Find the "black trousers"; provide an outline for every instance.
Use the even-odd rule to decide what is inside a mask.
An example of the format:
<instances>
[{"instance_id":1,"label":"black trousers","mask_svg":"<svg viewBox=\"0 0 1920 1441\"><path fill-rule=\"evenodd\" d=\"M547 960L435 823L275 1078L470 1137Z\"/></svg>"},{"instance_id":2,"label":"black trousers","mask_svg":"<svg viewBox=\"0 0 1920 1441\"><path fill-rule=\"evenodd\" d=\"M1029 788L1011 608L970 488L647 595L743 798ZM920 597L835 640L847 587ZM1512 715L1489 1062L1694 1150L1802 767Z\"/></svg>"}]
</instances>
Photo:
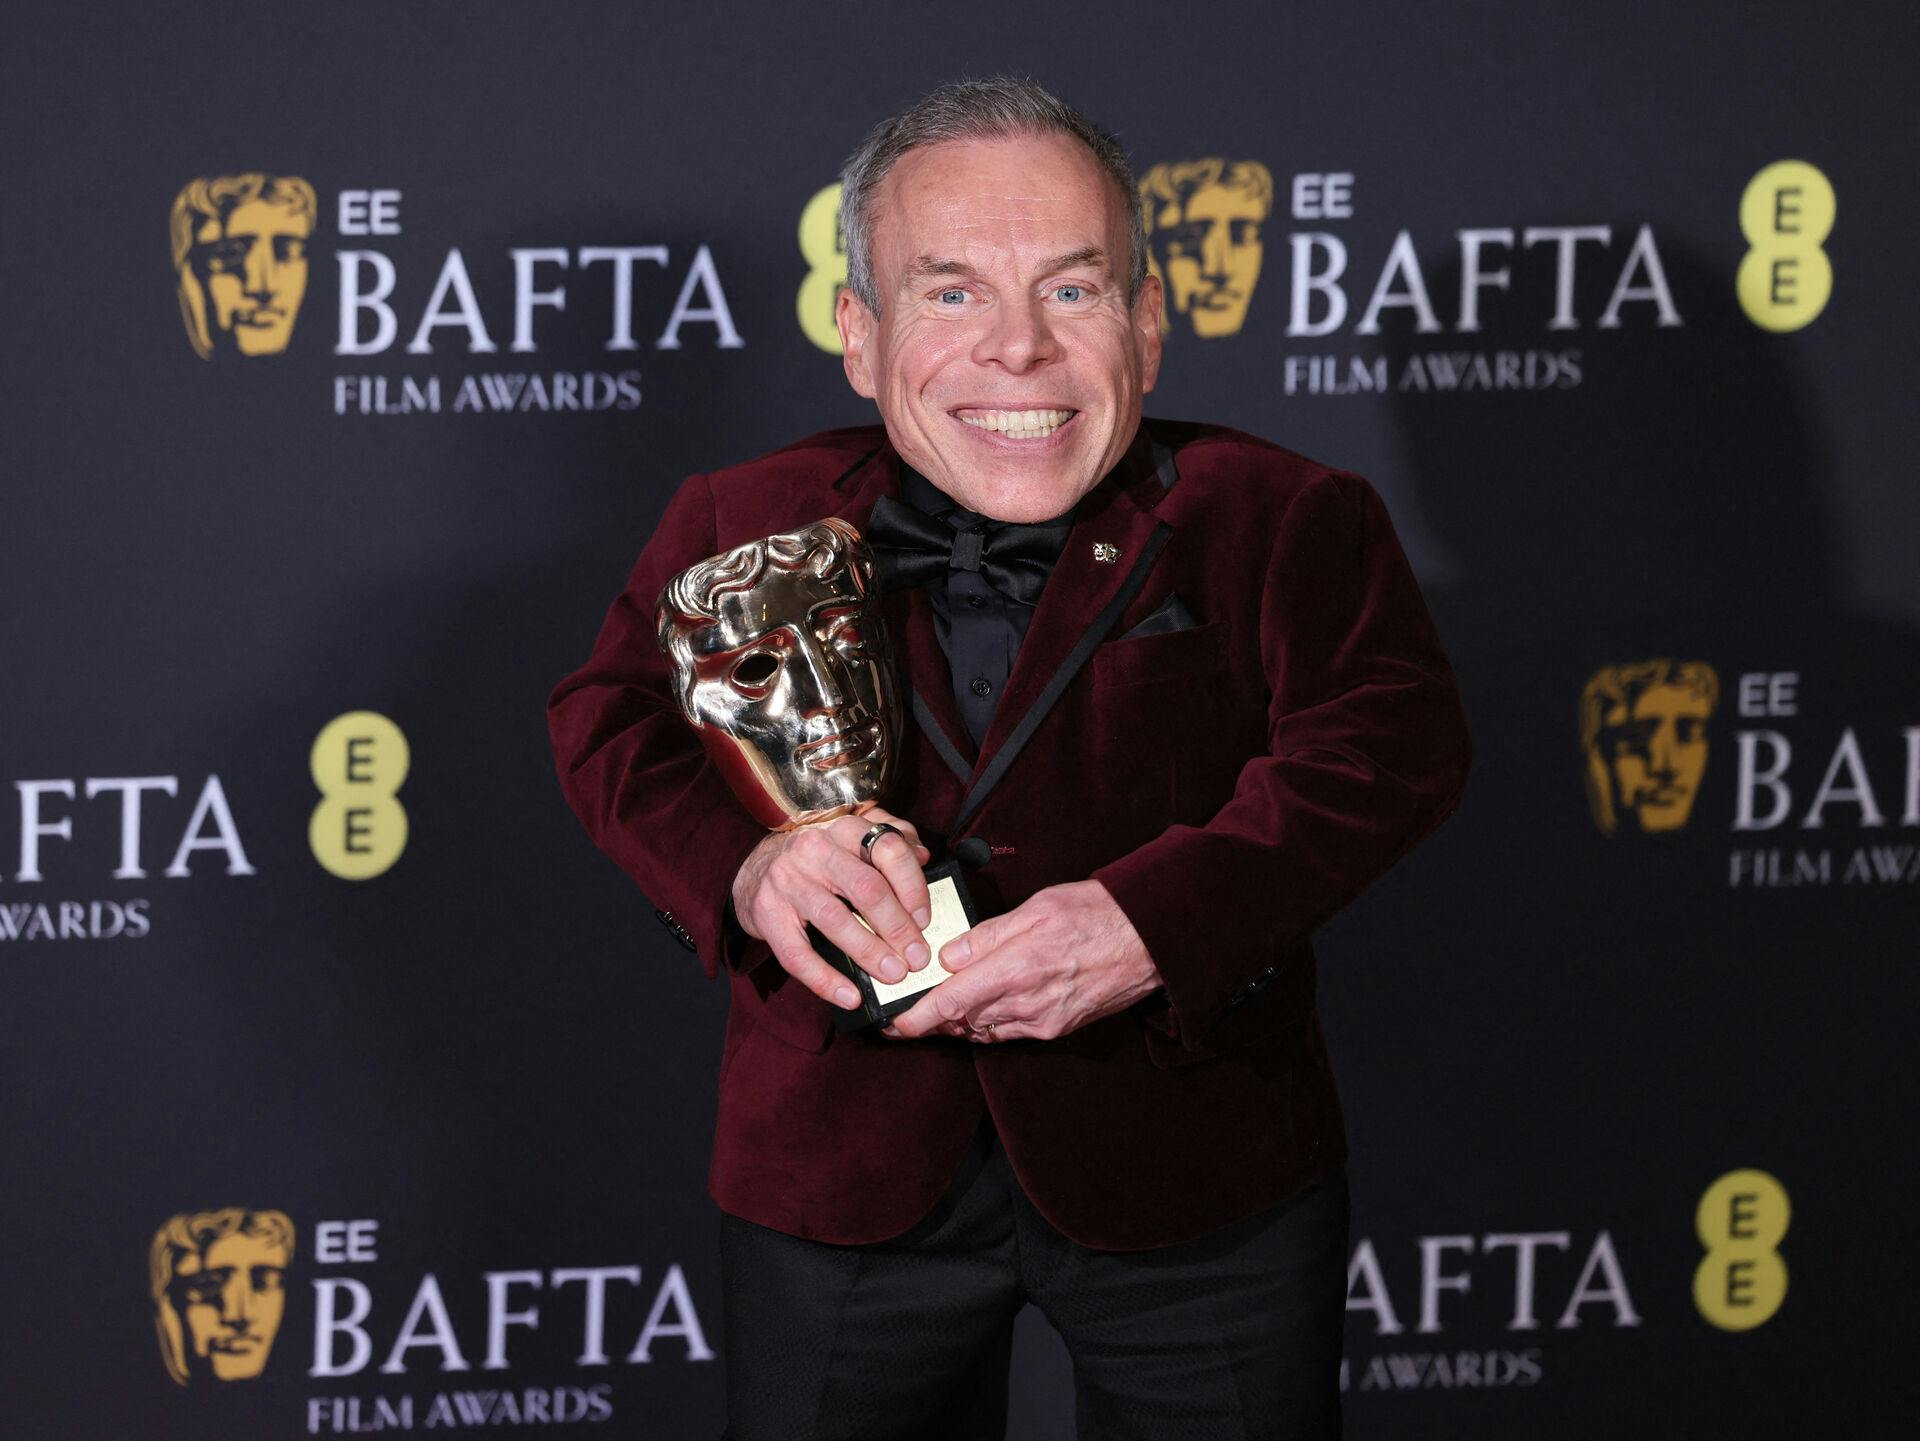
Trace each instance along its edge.
<instances>
[{"instance_id":1,"label":"black trousers","mask_svg":"<svg viewBox=\"0 0 1920 1441\"><path fill-rule=\"evenodd\" d=\"M927 1218L900 1238L865 1246L836 1246L794 1238L728 1215L722 1218L725 1351L731 1441L971 1441L1004 1437L1013 1319L1025 1303L1035 1304L1062 1335L1073 1362L1080 1441L1338 1438L1348 1216L1345 1176L1339 1173L1268 1212L1185 1243L1147 1252L1100 1253L1055 1232L1024 1197L990 1128L985 1128L954 1186Z\"/></svg>"}]
</instances>

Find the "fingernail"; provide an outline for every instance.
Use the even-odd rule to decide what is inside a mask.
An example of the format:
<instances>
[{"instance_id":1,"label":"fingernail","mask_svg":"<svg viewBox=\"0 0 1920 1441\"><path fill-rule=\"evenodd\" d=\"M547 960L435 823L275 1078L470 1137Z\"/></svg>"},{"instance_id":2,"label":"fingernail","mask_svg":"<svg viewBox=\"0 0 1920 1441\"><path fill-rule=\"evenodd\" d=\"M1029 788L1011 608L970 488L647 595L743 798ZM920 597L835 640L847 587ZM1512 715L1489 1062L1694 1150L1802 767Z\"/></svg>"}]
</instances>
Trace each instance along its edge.
<instances>
[{"instance_id":1,"label":"fingernail","mask_svg":"<svg viewBox=\"0 0 1920 1441\"><path fill-rule=\"evenodd\" d=\"M880 1029L882 1034L895 1039L901 1038L901 1033L893 1024L887 1024Z\"/></svg>"},{"instance_id":2,"label":"fingernail","mask_svg":"<svg viewBox=\"0 0 1920 1441\"><path fill-rule=\"evenodd\" d=\"M924 943L915 941L908 946L906 952L907 959L911 968L917 970L923 968L928 962L930 958L930 951Z\"/></svg>"},{"instance_id":3,"label":"fingernail","mask_svg":"<svg viewBox=\"0 0 1920 1441\"><path fill-rule=\"evenodd\" d=\"M942 965L950 969L957 965L966 963L970 957L970 941L965 937L960 937L950 942L941 950Z\"/></svg>"},{"instance_id":4,"label":"fingernail","mask_svg":"<svg viewBox=\"0 0 1920 1441\"><path fill-rule=\"evenodd\" d=\"M859 998L856 991L851 986L841 986L836 990L834 998L837 1004L843 1008L850 1009L857 1007L859 1003Z\"/></svg>"},{"instance_id":5,"label":"fingernail","mask_svg":"<svg viewBox=\"0 0 1920 1441\"><path fill-rule=\"evenodd\" d=\"M906 973L906 967L897 957L887 956L881 964L881 975L883 980L893 983L903 979Z\"/></svg>"},{"instance_id":6,"label":"fingernail","mask_svg":"<svg viewBox=\"0 0 1920 1441\"><path fill-rule=\"evenodd\" d=\"M923 930L930 924L931 915L929 909L924 906L915 910L912 914L916 925Z\"/></svg>"}]
</instances>

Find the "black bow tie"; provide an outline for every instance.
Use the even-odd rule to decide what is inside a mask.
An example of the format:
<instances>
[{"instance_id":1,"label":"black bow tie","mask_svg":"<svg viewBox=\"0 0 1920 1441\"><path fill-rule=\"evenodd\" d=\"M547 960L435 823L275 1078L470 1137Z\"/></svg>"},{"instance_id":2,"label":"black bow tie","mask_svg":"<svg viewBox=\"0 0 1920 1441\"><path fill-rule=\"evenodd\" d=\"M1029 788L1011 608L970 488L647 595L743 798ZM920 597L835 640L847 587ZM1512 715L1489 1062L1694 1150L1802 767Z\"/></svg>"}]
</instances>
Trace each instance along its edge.
<instances>
[{"instance_id":1,"label":"black bow tie","mask_svg":"<svg viewBox=\"0 0 1920 1441\"><path fill-rule=\"evenodd\" d=\"M1030 606L1036 603L1071 530L1072 515L1041 524L1020 524L986 519L958 509L937 520L911 504L882 495L873 509L866 536L875 556L881 590L888 591L943 580L950 570L978 571L998 592Z\"/></svg>"}]
</instances>

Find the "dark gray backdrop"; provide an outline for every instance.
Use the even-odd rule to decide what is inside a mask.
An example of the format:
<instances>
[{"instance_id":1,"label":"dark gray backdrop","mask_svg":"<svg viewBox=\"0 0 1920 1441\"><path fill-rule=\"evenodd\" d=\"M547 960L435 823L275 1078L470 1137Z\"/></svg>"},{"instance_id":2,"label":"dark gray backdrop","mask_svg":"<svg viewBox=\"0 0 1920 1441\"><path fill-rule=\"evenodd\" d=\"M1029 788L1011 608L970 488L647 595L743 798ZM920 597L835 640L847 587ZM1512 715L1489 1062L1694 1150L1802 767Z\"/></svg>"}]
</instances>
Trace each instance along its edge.
<instances>
[{"instance_id":1,"label":"dark gray backdrop","mask_svg":"<svg viewBox=\"0 0 1920 1441\"><path fill-rule=\"evenodd\" d=\"M1142 168L1201 157L1261 161L1276 181L1257 288L1237 334L1201 339L1181 316L1152 413L1228 422L1371 476L1387 496L1461 672L1480 748L1460 816L1323 939L1323 1008L1349 1110L1356 1198L1348 1430L1355 1436L1891 1435L1914 1398L1898 1358L1910 1298L1919 695L1912 7L1873 5L15 7L4 62L10 200L0 609L6 1310L1 1430L49 1438L333 1434L458 1417L692 1438L715 1433L724 1361L712 1212L702 1193L723 999L582 836L558 796L541 704L583 655L634 554L681 476L765 451L809 430L871 418L800 328L796 224L866 126L942 79L1025 69L1119 131ZM201 359L187 343L168 252L168 208L193 177L304 176L319 197L300 312L278 356ZM281 1210L298 1231L283 1321L257 1380L170 1382L154 1340L147 1247L174 1214L231 1206ZM1583 789L1577 703L1602 666L1669 657L1708 663L1719 679L1707 765L1685 827L1596 828ZM410 745L409 840L391 868L362 882L330 874L309 846L309 747L330 720L370 709L392 719ZM1786 334L1757 325L1736 301L1748 182L1776 160L1817 166L1837 197L1831 303ZM1742 1274L1704 1253L1694 1219L1702 1194L1726 1172L1755 1169L1791 1198L1785 1301L1759 1325L1727 1330L1694 1301L1704 1257L1711 1291ZM1557 329L1552 242L1488 251L1480 330L1459 328L1459 230L1606 226L1575 253L1575 326ZM604 372L639 402L506 413L453 408L463 379ZM374 355L340 354L340 253L375 250L392 261L398 339ZM1293 239L1330 235L1348 252L1346 321L1330 334L1289 334ZM1062 1435L1069 1377L1057 1344L1037 1323L1018 1361L1017 1434ZM495 352L434 331L431 353L405 351L450 248L458 248ZM512 351L515 247L568 251L566 308L533 311L535 351ZM1407 232L1439 329L1390 306L1377 335L1358 326L1399 232ZM609 352L612 265L580 265L582 247L666 246L632 286L634 350ZM1405 379L1555 356L1578 383L1440 392ZM740 344L714 318L658 346L702 246ZM121 806L87 778L172 777L141 812L140 877L122 867ZM1741 830L1741 753L1767 772L1792 747L1777 826ZM319 1295L366 1287L371 1356L316 1333ZM341 233L344 191L400 191L397 234ZM1677 323L1667 323L1643 262L1613 326L1599 324L1643 226ZM1294 176L1351 175L1352 213L1296 215ZM639 1267L605 1283L605 1365L585 1343L587 1285L564 1268ZM441 387L439 413L361 414L382 378L397 407L404 377ZM1383 363L1387 393L1311 394L1312 357L1345 383ZM489 1368L489 1273L521 1322ZM210 776L227 803L167 876ZM372 1219L371 1259L351 1260L325 1222ZM444 1298L384 1371L427 1275ZM1794 674L1792 715L1759 715L1766 681ZM1749 778L1747 809L1764 818L1782 791Z\"/></svg>"}]
</instances>

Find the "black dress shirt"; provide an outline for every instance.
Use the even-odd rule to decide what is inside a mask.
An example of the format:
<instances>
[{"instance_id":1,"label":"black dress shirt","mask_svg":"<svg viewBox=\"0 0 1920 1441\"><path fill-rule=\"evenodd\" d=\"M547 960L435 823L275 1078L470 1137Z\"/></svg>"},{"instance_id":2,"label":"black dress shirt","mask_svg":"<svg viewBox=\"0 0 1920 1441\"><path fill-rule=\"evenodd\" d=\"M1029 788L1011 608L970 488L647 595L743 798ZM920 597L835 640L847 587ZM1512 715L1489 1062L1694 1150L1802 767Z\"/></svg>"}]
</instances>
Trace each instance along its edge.
<instances>
[{"instance_id":1,"label":"black dress shirt","mask_svg":"<svg viewBox=\"0 0 1920 1441\"><path fill-rule=\"evenodd\" d=\"M956 703L977 748L984 740L1035 607L1003 595L979 572L955 568L948 571L946 583L927 585L938 640L948 659ZM902 465L902 499L960 532L993 527L999 523L961 506L909 466ZM1071 522L1072 510L1048 524ZM1064 549L1066 527L1063 523L1060 549ZM1058 549L1048 559L1049 570L1059 553Z\"/></svg>"}]
</instances>

